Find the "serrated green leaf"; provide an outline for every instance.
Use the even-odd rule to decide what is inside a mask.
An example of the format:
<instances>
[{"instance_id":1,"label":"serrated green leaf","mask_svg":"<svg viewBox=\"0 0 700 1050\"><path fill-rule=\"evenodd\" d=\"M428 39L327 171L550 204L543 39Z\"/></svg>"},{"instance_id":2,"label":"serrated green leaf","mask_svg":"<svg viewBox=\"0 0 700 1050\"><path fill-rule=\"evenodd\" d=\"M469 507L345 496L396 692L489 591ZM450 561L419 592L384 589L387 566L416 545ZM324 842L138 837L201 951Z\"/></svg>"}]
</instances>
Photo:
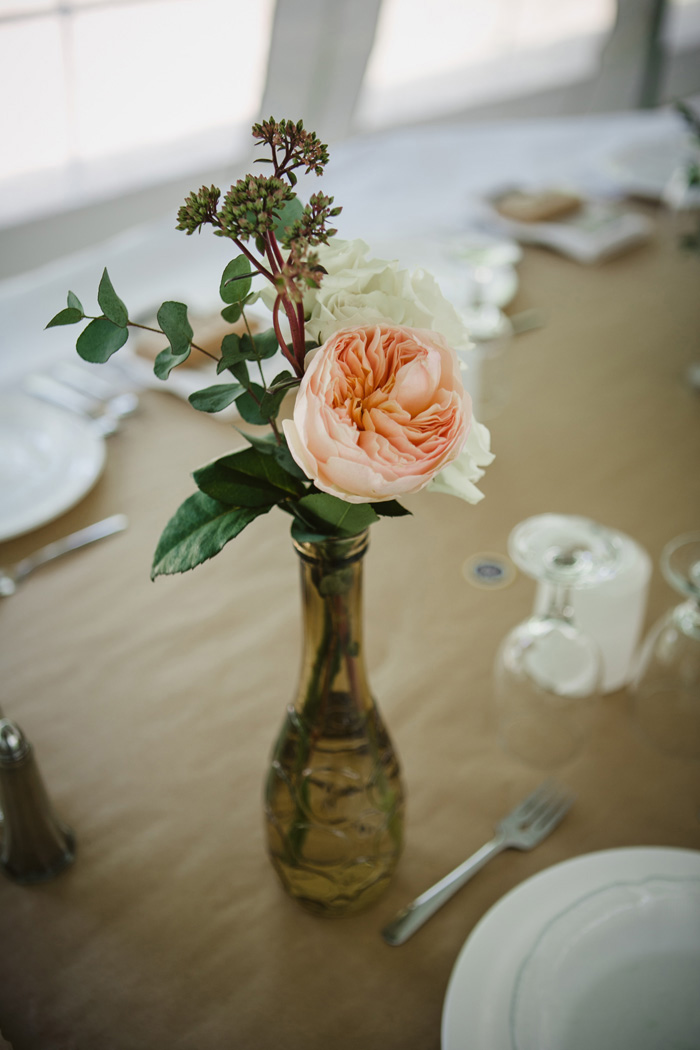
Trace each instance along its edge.
<instances>
[{"instance_id":1,"label":"serrated green leaf","mask_svg":"<svg viewBox=\"0 0 700 1050\"><path fill-rule=\"evenodd\" d=\"M348 503L327 493L311 493L298 501L294 509L296 514L308 525L330 535L343 536L356 535L380 519L369 503Z\"/></svg>"},{"instance_id":2,"label":"serrated green leaf","mask_svg":"<svg viewBox=\"0 0 700 1050\"><path fill-rule=\"evenodd\" d=\"M128 312L126 306L116 294L106 268L105 267L98 289L98 302L105 316L114 324L122 328L126 327L128 319Z\"/></svg>"},{"instance_id":3,"label":"serrated green leaf","mask_svg":"<svg viewBox=\"0 0 700 1050\"><path fill-rule=\"evenodd\" d=\"M225 384L221 383L193 392L188 399L190 404L199 411L213 413L220 411L229 406L245 389L239 384Z\"/></svg>"},{"instance_id":4,"label":"serrated green leaf","mask_svg":"<svg viewBox=\"0 0 700 1050\"><path fill-rule=\"evenodd\" d=\"M246 256L242 254L230 261L225 268L220 283L220 296L223 301L228 304L240 303L245 300L251 288L251 272L250 263Z\"/></svg>"},{"instance_id":5,"label":"serrated green leaf","mask_svg":"<svg viewBox=\"0 0 700 1050\"><path fill-rule=\"evenodd\" d=\"M45 327L47 329L51 327L73 324L80 322L84 316L83 311L75 307L68 307L63 309L51 319Z\"/></svg>"},{"instance_id":6,"label":"serrated green leaf","mask_svg":"<svg viewBox=\"0 0 700 1050\"><path fill-rule=\"evenodd\" d=\"M282 468L275 458L251 446L238 452L228 454L194 472L194 479L199 489L211 497L227 504L246 507L271 506L281 501L301 495L305 490L303 484L295 477Z\"/></svg>"},{"instance_id":7,"label":"serrated green leaf","mask_svg":"<svg viewBox=\"0 0 700 1050\"><path fill-rule=\"evenodd\" d=\"M67 303L68 307L79 310L84 317L84 310L82 305L80 301L76 295L71 291L69 291L67 297Z\"/></svg>"},{"instance_id":8,"label":"serrated green leaf","mask_svg":"<svg viewBox=\"0 0 700 1050\"><path fill-rule=\"evenodd\" d=\"M162 304L158 311L157 318L161 329L170 343L170 348L158 354L154 364L154 372L159 379L167 379L172 369L182 363L189 357L193 333L187 317L187 307L183 304L176 302L169 301Z\"/></svg>"},{"instance_id":9,"label":"serrated green leaf","mask_svg":"<svg viewBox=\"0 0 700 1050\"><path fill-rule=\"evenodd\" d=\"M247 508L227 506L198 491L191 496L179 507L161 535L154 556L150 578L155 579L158 575L185 572L218 554L229 541L234 538L253 520L270 509L269 507Z\"/></svg>"},{"instance_id":10,"label":"serrated green leaf","mask_svg":"<svg viewBox=\"0 0 700 1050\"><path fill-rule=\"evenodd\" d=\"M100 317L92 320L79 336L76 345L79 356L90 363L104 363L128 340L128 330L115 325L105 317Z\"/></svg>"}]
</instances>

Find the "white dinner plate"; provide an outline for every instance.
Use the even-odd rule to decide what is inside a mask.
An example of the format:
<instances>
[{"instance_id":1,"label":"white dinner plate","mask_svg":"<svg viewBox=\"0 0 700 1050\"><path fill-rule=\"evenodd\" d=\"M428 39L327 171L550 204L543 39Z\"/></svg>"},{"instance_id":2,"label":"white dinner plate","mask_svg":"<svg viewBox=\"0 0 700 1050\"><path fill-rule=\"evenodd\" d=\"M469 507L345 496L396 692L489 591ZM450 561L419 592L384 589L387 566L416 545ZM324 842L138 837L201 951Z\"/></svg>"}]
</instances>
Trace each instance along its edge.
<instances>
[{"instance_id":1,"label":"white dinner plate","mask_svg":"<svg viewBox=\"0 0 700 1050\"><path fill-rule=\"evenodd\" d=\"M74 414L20 394L1 396L0 401L0 541L4 541L27 533L51 521L74 506L93 486L102 472L105 460L105 442L98 430L87 421Z\"/></svg>"},{"instance_id":2,"label":"white dinner plate","mask_svg":"<svg viewBox=\"0 0 700 1050\"><path fill-rule=\"evenodd\" d=\"M442 1017L442 1050L519 1050L527 1036L515 1028L524 1023L526 996L538 988L543 966L547 970L546 952L552 936L565 931L573 947L580 943L569 927L558 925L560 918L570 912L569 919L585 899L594 900L604 908L609 906L611 886L647 883L648 887L675 885L683 914L693 914L696 925L697 882L700 878L700 850L633 847L583 855L546 869L516 887L492 907L473 930L457 959L448 986ZM647 962L671 983L686 945L666 943L684 926L669 919L659 892L650 923L638 908L634 925L638 970L628 970L628 990L617 997L621 1007L640 991L651 972ZM605 996L606 986L587 986L583 980L568 985L572 1014L578 1009L599 1010L603 1007L602 999L594 1005L594 995ZM596 945L603 967L608 954L614 955L629 941L611 926L608 943ZM694 950L687 954L687 968L700 966L700 941L694 940ZM675 955L675 960L661 966L660 948ZM586 1044L559 1042L555 1050L572 1050ZM593 996L588 1003L575 999L574 992ZM682 880L691 880L687 895L680 888ZM626 1044L620 1043L615 1050L629 1050ZM580 956L579 973L586 967ZM664 929L664 941L658 934L659 927ZM609 934L599 930L597 936L604 938ZM603 1043L595 1042L596 1050L602 1050ZM611 1010L616 1000L606 1002ZM686 1046L700 1046L697 1040Z\"/></svg>"}]
</instances>

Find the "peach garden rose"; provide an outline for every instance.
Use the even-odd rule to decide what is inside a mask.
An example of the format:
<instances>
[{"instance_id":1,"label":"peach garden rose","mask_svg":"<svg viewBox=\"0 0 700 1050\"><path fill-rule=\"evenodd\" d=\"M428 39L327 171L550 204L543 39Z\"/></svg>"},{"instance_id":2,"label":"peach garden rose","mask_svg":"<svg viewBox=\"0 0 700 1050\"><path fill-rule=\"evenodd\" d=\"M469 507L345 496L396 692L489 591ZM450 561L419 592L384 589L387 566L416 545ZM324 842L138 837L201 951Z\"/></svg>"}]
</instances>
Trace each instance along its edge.
<instances>
[{"instance_id":1,"label":"peach garden rose","mask_svg":"<svg viewBox=\"0 0 700 1050\"><path fill-rule=\"evenodd\" d=\"M290 452L305 474L323 491L355 504L399 498L422 489L462 452L471 428L471 401L463 386L457 354L438 333L396 325L382 323L340 329L307 358L307 368L296 398L293 419L282 423Z\"/></svg>"}]
</instances>

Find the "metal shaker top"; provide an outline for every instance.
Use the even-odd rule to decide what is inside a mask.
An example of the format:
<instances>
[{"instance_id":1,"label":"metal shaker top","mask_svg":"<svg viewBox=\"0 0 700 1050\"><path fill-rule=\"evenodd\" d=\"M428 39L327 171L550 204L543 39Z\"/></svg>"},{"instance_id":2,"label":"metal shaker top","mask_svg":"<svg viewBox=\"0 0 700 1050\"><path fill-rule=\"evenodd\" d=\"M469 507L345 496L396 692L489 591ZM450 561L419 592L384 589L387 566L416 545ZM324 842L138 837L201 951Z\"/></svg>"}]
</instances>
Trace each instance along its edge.
<instances>
[{"instance_id":1,"label":"metal shaker top","mask_svg":"<svg viewBox=\"0 0 700 1050\"><path fill-rule=\"evenodd\" d=\"M14 764L24 758L30 752L30 744L23 732L17 724L3 717L0 721L0 765L4 766Z\"/></svg>"}]
</instances>

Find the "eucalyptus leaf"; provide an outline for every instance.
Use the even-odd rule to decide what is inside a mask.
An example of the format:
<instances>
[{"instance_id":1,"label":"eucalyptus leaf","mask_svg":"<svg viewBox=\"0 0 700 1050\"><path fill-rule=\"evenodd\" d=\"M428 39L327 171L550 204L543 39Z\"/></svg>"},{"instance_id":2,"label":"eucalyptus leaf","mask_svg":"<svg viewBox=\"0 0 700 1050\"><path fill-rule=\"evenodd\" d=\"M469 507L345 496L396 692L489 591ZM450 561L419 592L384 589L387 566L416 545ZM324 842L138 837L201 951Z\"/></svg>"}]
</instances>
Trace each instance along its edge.
<instances>
[{"instance_id":1,"label":"eucalyptus leaf","mask_svg":"<svg viewBox=\"0 0 700 1050\"><path fill-rule=\"evenodd\" d=\"M218 412L229 406L245 389L239 384L225 384L221 383L193 392L188 399L190 404L199 411L210 413Z\"/></svg>"},{"instance_id":2,"label":"eucalyptus leaf","mask_svg":"<svg viewBox=\"0 0 700 1050\"><path fill-rule=\"evenodd\" d=\"M241 416L245 422L255 425L265 425L268 421L268 417L261 414L260 406L265 395L265 391L263 387L258 384L251 383L246 391L236 399L236 404Z\"/></svg>"},{"instance_id":3,"label":"eucalyptus leaf","mask_svg":"<svg viewBox=\"0 0 700 1050\"><path fill-rule=\"evenodd\" d=\"M252 351L255 359L265 360L274 356L280 349L278 340L274 329L270 328L262 332L255 334L253 338L254 347ZM243 341L250 337L243 336Z\"/></svg>"},{"instance_id":4,"label":"eucalyptus leaf","mask_svg":"<svg viewBox=\"0 0 700 1050\"><path fill-rule=\"evenodd\" d=\"M47 329L51 327L74 324L83 320L84 315L81 309L69 306L63 309L51 319L45 327Z\"/></svg>"},{"instance_id":5,"label":"eucalyptus leaf","mask_svg":"<svg viewBox=\"0 0 700 1050\"><path fill-rule=\"evenodd\" d=\"M76 345L77 352L81 358L92 363L104 363L128 340L128 329L117 326L104 316L92 320L79 336Z\"/></svg>"},{"instance_id":6,"label":"eucalyptus leaf","mask_svg":"<svg viewBox=\"0 0 700 1050\"><path fill-rule=\"evenodd\" d=\"M217 373L219 374L223 371L231 368L241 362L243 359L240 348L241 337L235 333L229 333L223 338L220 349L221 355L220 359L217 364Z\"/></svg>"},{"instance_id":7,"label":"eucalyptus leaf","mask_svg":"<svg viewBox=\"0 0 700 1050\"><path fill-rule=\"evenodd\" d=\"M150 576L154 580L158 575L180 573L191 569L218 554L229 541L234 538L253 520L269 510L268 506L254 508L232 507L221 503L198 491L189 497L177 510L162 533L155 552Z\"/></svg>"},{"instance_id":8,"label":"eucalyptus leaf","mask_svg":"<svg viewBox=\"0 0 700 1050\"><path fill-rule=\"evenodd\" d=\"M220 297L226 304L235 304L243 302L251 290L251 274L250 263L246 256L242 254L230 261L225 268L220 283Z\"/></svg>"},{"instance_id":9,"label":"eucalyptus leaf","mask_svg":"<svg viewBox=\"0 0 700 1050\"><path fill-rule=\"evenodd\" d=\"M267 419L273 419L277 417L281 405L291 387L282 385L276 389L270 388L265 392L261 400L260 407L260 412L263 417Z\"/></svg>"},{"instance_id":10,"label":"eucalyptus leaf","mask_svg":"<svg viewBox=\"0 0 700 1050\"><path fill-rule=\"evenodd\" d=\"M80 301L73 291L69 291L67 297L67 307L79 310L83 316L84 314L84 310L82 305Z\"/></svg>"},{"instance_id":11,"label":"eucalyptus leaf","mask_svg":"<svg viewBox=\"0 0 700 1050\"><path fill-rule=\"evenodd\" d=\"M276 220L272 230L277 238L282 240L286 229L302 216L304 209L302 203L295 195L290 199L285 201L280 208L275 210Z\"/></svg>"},{"instance_id":12,"label":"eucalyptus leaf","mask_svg":"<svg viewBox=\"0 0 700 1050\"><path fill-rule=\"evenodd\" d=\"M221 317L229 323L233 324L240 319L242 312L242 304L238 303L230 305L221 310Z\"/></svg>"},{"instance_id":13,"label":"eucalyptus leaf","mask_svg":"<svg viewBox=\"0 0 700 1050\"><path fill-rule=\"evenodd\" d=\"M189 357L193 333L187 317L187 307L181 303L169 301L163 303L158 311L157 318L161 329L170 343L170 348L161 352L157 357L154 366L154 372L159 379L167 379L172 369L181 364Z\"/></svg>"},{"instance_id":14,"label":"eucalyptus leaf","mask_svg":"<svg viewBox=\"0 0 700 1050\"><path fill-rule=\"evenodd\" d=\"M128 319L128 311L122 300L117 296L106 268L105 267L98 289L98 302L104 314L111 322L119 327L126 327Z\"/></svg>"}]
</instances>

